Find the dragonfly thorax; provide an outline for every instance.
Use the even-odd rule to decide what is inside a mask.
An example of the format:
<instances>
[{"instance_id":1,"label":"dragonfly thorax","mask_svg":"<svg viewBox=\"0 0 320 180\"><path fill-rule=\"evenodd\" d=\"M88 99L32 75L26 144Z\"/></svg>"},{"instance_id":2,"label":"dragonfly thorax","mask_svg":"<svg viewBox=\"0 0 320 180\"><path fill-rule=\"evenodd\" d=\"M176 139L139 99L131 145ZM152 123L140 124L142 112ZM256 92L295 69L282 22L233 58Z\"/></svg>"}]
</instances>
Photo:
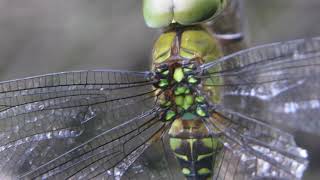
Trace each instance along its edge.
<instances>
[{"instance_id":1,"label":"dragonfly thorax","mask_svg":"<svg viewBox=\"0 0 320 180\"><path fill-rule=\"evenodd\" d=\"M155 77L158 81L153 85L158 89L159 99L159 103L162 111L161 116L161 121L170 121L179 118L186 120L192 120L207 116L207 104L204 97L199 94L198 90L198 86L200 86L200 80L201 79L197 78L196 63L191 62L184 64L179 63L167 64L163 64L155 68Z\"/></svg>"}]
</instances>

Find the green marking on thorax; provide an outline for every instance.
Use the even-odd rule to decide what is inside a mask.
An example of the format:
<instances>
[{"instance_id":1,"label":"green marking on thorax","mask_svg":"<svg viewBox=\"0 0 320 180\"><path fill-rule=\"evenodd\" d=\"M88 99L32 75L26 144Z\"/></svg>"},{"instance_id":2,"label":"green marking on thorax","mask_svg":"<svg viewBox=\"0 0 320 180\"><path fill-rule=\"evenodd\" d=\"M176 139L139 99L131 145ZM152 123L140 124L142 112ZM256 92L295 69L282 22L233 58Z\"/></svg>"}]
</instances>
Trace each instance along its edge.
<instances>
[{"instance_id":1,"label":"green marking on thorax","mask_svg":"<svg viewBox=\"0 0 320 180\"><path fill-rule=\"evenodd\" d=\"M220 143L217 139L209 137L210 138L205 138L201 139L202 142L204 146L208 148L213 149L217 148L219 143Z\"/></svg>"},{"instance_id":2,"label":"green marking on thorax","mask_svg":"<svg viewBox=\"0 0 320 180\"><path fill-rule=\"evenodd\" d=\"M187 168L182 168L182 173L185 175L190 175L191 171Z\"/></svg>"},{"instance_id":3,"label":"green marking on thorax","mask_svg":"<svg viewBox=\"0 0 320 180\"><path fill-rule=\"evenodd\" d=\"M184 109L185 110L186 110L192 106L194 102L193 97L193 95L184 95L186 96L180 95L182 96L177 96L175 97L175 101L176 105Z\"/></svg>"},{"instance_id":4,"label":"green marking on thorax","mask_svg":"<svg viewBox=\"0 0 320 180\"><path fill-rule=\"evenodd\" d=\"M185 97L183 106L184 107L182 108L186 110L193 105L193 96L192 95L188 95L186 96Z\"/></svg>"},{"instance_id":5,"label":"green marking on thorax","mask_svg":"<svg viewBox=\"0 0 320 180\"><path fill-rule=\"evenodd\" d=\"M178 81L178 83L182 81L184 77L184 73L182 68L180 67L178 68L176 68L174 72L173 78L177 83Z\"/></svg>"},{"instance_id":6,"label":"green marking on thorax","mask_svg":"<svg viewBox=\"0 0 320 180\"><path fill-rule=\"evenodd\" d=\"M202 96L197 96L196 98L195 96L195 101L198 103L203 103L205 100L206 99Z\"/></svg>"},{"instance_id":7,"label":"green marking on thorax","mask_svg":"<svg viewBox=\"0 0 320 180\"><path fill-rule=\"evenodd\" d=\"M176 153L174 153L176 157L177 157L186 161L188 161L188 157L187 156Z\"/></svg>"},{"instance_id":8,"label":"green marking on thorax","mask_svg":"<svg viewBox=\"0 0 320 180\"><path fill-rule=\"evenodd\" d=\"M173 42L176 37L176 32L170 31L171 32L166 32L160 35L160 36L154 44L152 56L153 61L156 63L161 63L168 59L171 55L171 47Z\"/></svg>"},{"instance_id":9,"label":"green marking on thorax","mask_svg":"<svg viewBox=\"0 0 320 180\"><path fill-rule=\"evenodd\" d=\"M169 72L169 70L166 70L161 73L161 74L165 76L168 76Z\"/></svg>"},{"instance_id":10,"label":"green marking on thorax","mask_svg":"<svg viewBox=\"0 0 320 180\"><path fill-rule=\"evenodd\" d=\"M208 157L212 157L213 153L212 152L207 154L198 155L197 160L198 161L199 161Z\"/></svg>"},{"instance_id":11,"label":"green marking on thorax","mask_svg":"<svg viewBox=\"0 0 320 180\"><path fill-rule=\"evenodd\" d=\"M170 138L169 140L170 148L175 151L177 149L181 147L182 141L181 139L177 138Z\"/></svg>"},{"instance_id":12,"label":"green marking on thorax","mask_svg":"<svg viewBox=\"0 0 320 180\"><path fill-rule=\"evenodd\" d=\"M177 27L173 25L167 31L160 35L160 36L154 44L152 56L153 62L157 63L161 63L166 61L170 59L173 54L171 54L174 46L177 50L177 51L181 57L189 59L196 58L201 58L205 62L207 62L215 60L222 56L221 49L217 40L204 28L200 26ZM186 67L184 71L187 73L191 71L194 65L190 65L190 67ZM180 33L176 32L178 28L182 32ZM175 40L179 40L178 44Z\"/></svg>"},{"instance_id":13,"label":"green marking on thorax","mask_svg":"<svg viewBox=\"0 0 320 180\"><path fill-rule=\"evenodd\" d=\"M184 97L182 96L177 96L176 95L175 100L176 105L181 106L184 104Z\"/></svg>"},{"instance_id":14,"label":"green marking on thorax","mask_svg":"<svg viewBox=\"0 0 320 180\"><path fill-rule=\"evenodd\" d=\"M198 78L197 80L194 76L189 76L188 79L188 83L192 84L196 84L198 82Z\"/></svg>"},{"instance_id":15,"label":"green marking on thorax","mask_svg":"<svg viewBox=\"0 0 320 180\"><path fill-rule=\"evenodd\" d=\"M176 114L174 111L170 110L166 112L165 120L168 121L172 120L175 116Z\"/></svg>"},{"instance_id":16,"label":"green marking on thorax","mask_svg":"<svg viewBox=\"0 0 320 180\"><path fill-rule=\"evenodd\" d=\"M198 106L196 109L197 116L198 115L201 117L205 117L207 115L203 108L202 108Z\"/></svg>"},{"instance_id":17,"label":"green marking on thorax","mask_svg":"<svg viewBox=\"0 0 320 180\"><path fill-rule=\"evenodd\" d=\"M174 92L175 96L176 95L186 94L186 93L188 89L188 88L183 86L179 86L179 88L178 86Z\"/></svg>"},{"instance_id":18,"label":"green marking on thorax","mask_svg":"<svg viewBox=\"0 0 320 180\"><path fill-rule=\"evenodd\" d=\"M160 79L160 81L158 85L160 86L158 87L167 87L169 85L169 81L166 79Z\"/></svg>"},{"instance_id":19,"label":"green marking on thorax","mask_svg":"<svg viewBox=\"0 0 320 180\"><path fill-rule=\"evenodd\" d=\"M222 56L220 47L219 46L219 42L208 32L203 28L199 26L192 26L183 31L183 32L181 36L180 49L180 56L191 59L191 58L200 57L206 62L217 59L218 57Z\"/></svg>"},{"instance_id":20,"label":"green marking on thorax","mask_svg":"<svg viewBox=\"0 0 320 180\"><path fill-rule=\"evenodd\" d=\"M196 172L200 175L204 175L212 173L210 172L212 171L207 168L202 168L200 169Z\"/></svg>"}]
</instances>

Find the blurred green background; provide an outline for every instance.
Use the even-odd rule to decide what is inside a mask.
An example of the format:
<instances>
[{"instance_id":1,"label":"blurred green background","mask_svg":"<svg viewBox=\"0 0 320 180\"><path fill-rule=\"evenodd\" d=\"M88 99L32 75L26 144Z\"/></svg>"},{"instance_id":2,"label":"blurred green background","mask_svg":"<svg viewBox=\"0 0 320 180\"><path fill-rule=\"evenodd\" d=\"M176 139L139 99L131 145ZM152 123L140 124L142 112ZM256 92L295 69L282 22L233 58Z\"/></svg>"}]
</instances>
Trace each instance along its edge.
<instances>
[{"instance_id":1,"label":"blurred green background","mask_svg":"<svg viewBox=\"0 0 320 180\"><path fill-rule=\"evenodd\" d=\"M4 80L52 72L83 69L101 69L105 68L137 70L146 70L150 65L150 54L153 42L159 34L158 30L145 27L141 11L142 0L31 0L0 0L0 80ZM244 20L246 36L251 46L271 42L315 36L320 35L320 26L319 22L320 16L320 0L244 0ZM311 166L304 179L316 179L320 177L319 160L320 144L314 136L298 134L297 139L299 144L307 148L311 153Z\"/></svg>"}]
</instances>

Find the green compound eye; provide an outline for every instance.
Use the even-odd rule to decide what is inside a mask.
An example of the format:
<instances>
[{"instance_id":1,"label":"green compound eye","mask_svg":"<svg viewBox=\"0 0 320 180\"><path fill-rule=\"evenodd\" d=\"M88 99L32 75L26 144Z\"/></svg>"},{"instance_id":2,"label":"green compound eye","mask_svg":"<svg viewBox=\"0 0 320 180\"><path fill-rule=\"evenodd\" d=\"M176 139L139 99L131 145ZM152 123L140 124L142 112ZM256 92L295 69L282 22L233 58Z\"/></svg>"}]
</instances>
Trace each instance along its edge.
<instances>
[{"instance_id":1,"label":"green compound eye","mask_svg":"<svg viewBox=\"0 0 320 180\"><path fill-rule=\"evenodd\" d=\"M226 5L226 1L218 0L143 0L143 13L146 24L150 27L155 28L159 28L167 26L173 22L177 22L183 25L189 25L202 22L210 19L216 16L222 10L223 10Z\"/></svg>"}]
</instances>

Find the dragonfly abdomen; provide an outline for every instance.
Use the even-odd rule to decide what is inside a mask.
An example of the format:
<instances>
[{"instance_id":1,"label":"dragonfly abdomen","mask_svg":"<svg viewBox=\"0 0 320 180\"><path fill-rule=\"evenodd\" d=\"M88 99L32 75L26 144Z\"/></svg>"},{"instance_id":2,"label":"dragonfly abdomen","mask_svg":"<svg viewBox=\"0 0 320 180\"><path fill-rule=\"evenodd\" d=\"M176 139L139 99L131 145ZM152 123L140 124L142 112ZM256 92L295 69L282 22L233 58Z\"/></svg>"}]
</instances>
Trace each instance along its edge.
<instances>
[{"instance_id":1,"label":"dragonfly abdomen","mask_svg":"<svg viewBox=\"0 0 320 180\"><path fill-rule=\"evenodd\" d=\"M222 145L219 141L213 138L209 133L201 119L188 120L176 119L173 123L171 127L169 133L169 137L170 147L174 154L180 165L182 172L187 179L207 179L211 177L213 173L212 171L216 155L221 151Z\"/></svg>"}]
</instances>

